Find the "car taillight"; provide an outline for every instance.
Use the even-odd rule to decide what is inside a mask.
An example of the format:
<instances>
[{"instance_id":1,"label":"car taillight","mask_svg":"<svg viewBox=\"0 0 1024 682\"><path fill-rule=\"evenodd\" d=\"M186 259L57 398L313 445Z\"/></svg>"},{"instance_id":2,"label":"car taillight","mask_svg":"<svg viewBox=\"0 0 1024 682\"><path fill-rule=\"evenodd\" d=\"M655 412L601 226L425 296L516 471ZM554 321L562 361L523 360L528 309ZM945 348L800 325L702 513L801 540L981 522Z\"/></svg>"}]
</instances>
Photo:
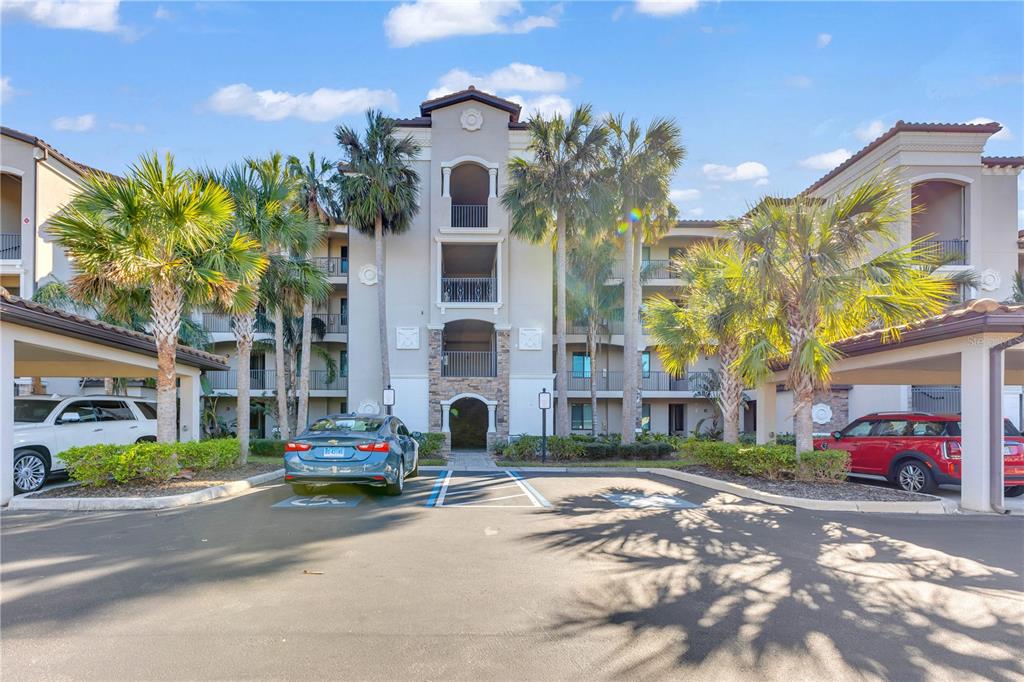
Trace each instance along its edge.
<instances>
[{"instance_id":1,"label":"car taillight","mask_svg":"<svg viewBox=\"0 0 1024 682\"><path fill-rule=\"evenodd\" d=\"M308 451L312 449L312 444L303 442L288 442L285 446L285 451L287 452Z\"/></svg>"},{"instance_id":2,"label":"car taillight","mask_svg":"<svg viewBox=\"0 0 1024 682\"><path fill-rule=\"evenodd\" d=\"M388 452L390 448L387 442L379 441L380 442L366 443L356 445L356 449L363 452Z\"/></svg>"},{"instance_id":3,"label":"car taillight","mask_svg":"<svg viewBox=\"0 0 1024 682\"><path fill-rule=\"evenodd\" d=\"M955 441L943 441L942 454L945 459L961 459L961 447L959 442Z\"/></svg>"}]
</instances>

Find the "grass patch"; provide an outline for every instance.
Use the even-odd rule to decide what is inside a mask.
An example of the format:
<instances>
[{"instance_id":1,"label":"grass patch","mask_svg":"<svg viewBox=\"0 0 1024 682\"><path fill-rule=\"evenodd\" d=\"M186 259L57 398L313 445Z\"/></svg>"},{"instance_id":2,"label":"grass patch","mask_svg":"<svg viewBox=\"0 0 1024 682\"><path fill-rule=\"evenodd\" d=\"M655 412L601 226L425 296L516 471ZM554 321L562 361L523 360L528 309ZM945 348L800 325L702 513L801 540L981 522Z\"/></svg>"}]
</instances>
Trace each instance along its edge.
<instances>
[{"instance_id":1,"label":"grass patch","mask_svg":"<svg viewBox=\"0 0 1024 682\"><path fill-rule=\"evenodd\" d=\"M419 458L419 465L424 466L446 466L448 462L443 458Z\"/></svg>"},{"instance_id":2,"label":"grass patch","mask_svg":"<svg viewBox=\"0 0 1024 682\"><path fill-rule=\"evenodd\" d=\"M261 455L256 455L250 454L247 461L250 463L254 463L277 464L283 467L283 456Z\"/></svg>"}]
</instances>

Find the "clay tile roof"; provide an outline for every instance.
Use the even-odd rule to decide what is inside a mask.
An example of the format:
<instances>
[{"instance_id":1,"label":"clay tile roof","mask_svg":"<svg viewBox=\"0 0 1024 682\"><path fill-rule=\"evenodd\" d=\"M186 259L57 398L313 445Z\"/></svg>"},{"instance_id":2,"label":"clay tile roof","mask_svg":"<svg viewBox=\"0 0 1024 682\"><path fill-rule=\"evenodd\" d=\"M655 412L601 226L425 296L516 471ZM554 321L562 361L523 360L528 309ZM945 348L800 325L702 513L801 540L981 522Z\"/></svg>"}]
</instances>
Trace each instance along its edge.
<instances>
[{"instance_id":1,"label":"clay tile roof","mask_svg":"<svg viewBox=\"0 0 1024 682\"><path fill-rule=\"evenodd\" d=\"M727 220L707 219L687 219L683 220L678 220L675 226L679 228L698 227L718 227L726 225L728 222Z\"/></svg>"},{"instance_id":2,"label":"clay tile roof","mask_svg":"<svg viewBox=\"0 0 1024 682\"><path fill-rule=\"evenodd\" d=\"M882 144L897 134L903 132L965 132L995 134L1001 130L1002 126L997 122L972 124L962 123L923 123L907 122L899 120L891 128L818 180L805 190L803 194L809 193L819 188Z\"/></svg>"},{"instance_id":3,"label":"clay tile roof","mask_svg":"<svg viewBox=\"0 0 1024 682\"><path fill-rule=\"evenodd\" d=\"M989 298L981 298L969 301L959 307L950 309L940 314L895 327L874 330L850 337L841 341L835 345L840 348L872 340L880 340L894 336L901 336L909 332L929 329L958 320L966 320L983 316L994 313L1024 313L1024 304L1014 304L1002 303Z\"/></svg>"},{"instance_id":4,"label":"clay tile roof","mask_svg":"<svg viewBox=\"0 0 1024 682\"><path fill-rule=\"evenodd\" d=\"M984 166L993 167L1024 167L1024 156L1006 156L1004 157L982 157L981 161Z\"/></svg>"},{"instance_id":5,"label":"clay tile roof","mask_svg":"<svg viewBox=\"0 0 1024 682\"><path fill-rule=\"evenodd\" d=\"M471 100L477 101L511 113L511 123L519 123L520 105L509 100L478 90L471 84L467 89L453 93L447 94L437 98L427 100L421 103L420 112L422 117L429 116L432 110Z\"/></svg>"},{"instance_id":6,"label":"clay tile roof","mask_svg":"<svg viewBox=\"0 0 1024 682\"><path fill-rule=\"evenodd\" d=\"M106 345L123 345L146 351L155 356L156 350L155 338L151 335L47 306L13 295L0 287L0 307L3 311L4 318L16 323L22 316L17 314L18 310L27 311L48 317L53 324L47 324L46 329L60 333L70 331L70 326L58 324L65 321L77 326L95 330L96 334L70 334L81 337L86 336L101 342L106 339ZM177 344L177 358L182 362L207 369L228 369L226 358L189 346Z\"/></svg>"},{"instance_id":7,"label":"clay tile roof","mask_svg":"<svg viewBox=\"0 0 1024 682\"><path fill-rule=\"evenodd\" d=\"M82 175L96 174L105 176L116 177L111 173L77 162L61 152L51 145L40 138L14 129L3 125L0 129L3 135L16 139L38 147L45 150L66 165L75 170Z\"/></svg>"}]
</instances>

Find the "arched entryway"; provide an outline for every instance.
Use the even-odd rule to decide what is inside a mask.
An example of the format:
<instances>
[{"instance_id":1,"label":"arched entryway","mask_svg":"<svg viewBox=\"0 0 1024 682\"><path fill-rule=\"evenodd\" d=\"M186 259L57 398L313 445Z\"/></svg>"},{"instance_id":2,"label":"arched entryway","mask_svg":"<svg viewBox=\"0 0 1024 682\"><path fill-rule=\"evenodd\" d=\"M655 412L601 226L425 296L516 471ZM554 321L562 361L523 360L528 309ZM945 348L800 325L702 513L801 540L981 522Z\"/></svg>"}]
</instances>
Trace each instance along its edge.
<instances>
[{"instance_id":1,"label":"arched entryway","mask_svg":"<svg viewBox=\"0 0 1024 682\"><path fill-rule=\"evenodd\" d=\"M453 450L484 450L487 446L487 434L489 418L487 405L478 398L464 397L453 402L450 407L449 420L449 427L451 434L451 446Z\"/></svg>"}]
</instances>

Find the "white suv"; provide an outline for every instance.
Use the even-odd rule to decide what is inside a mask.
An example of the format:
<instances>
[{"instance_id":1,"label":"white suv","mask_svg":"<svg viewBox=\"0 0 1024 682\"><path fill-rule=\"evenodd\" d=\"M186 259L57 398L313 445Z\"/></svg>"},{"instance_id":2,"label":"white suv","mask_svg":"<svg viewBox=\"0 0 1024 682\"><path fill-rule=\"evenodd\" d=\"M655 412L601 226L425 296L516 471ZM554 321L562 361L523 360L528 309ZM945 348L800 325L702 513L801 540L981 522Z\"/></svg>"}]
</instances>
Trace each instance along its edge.
<instances>
[{"instance_id":1,"label":"white suv","mask_svg":"<svg viewBox=\"0 0 1024 682\"><path fill-rule=\"evenodd\" d=\"M71 447L95 444L128 444L156 439L156 403L138 398L119 396L79 396L67 398L56 396L15 397L14 404L14 488L17 493L33 492L42 486L50 474L67 469L58 455Z\"/></svg>"}]
</instances>

